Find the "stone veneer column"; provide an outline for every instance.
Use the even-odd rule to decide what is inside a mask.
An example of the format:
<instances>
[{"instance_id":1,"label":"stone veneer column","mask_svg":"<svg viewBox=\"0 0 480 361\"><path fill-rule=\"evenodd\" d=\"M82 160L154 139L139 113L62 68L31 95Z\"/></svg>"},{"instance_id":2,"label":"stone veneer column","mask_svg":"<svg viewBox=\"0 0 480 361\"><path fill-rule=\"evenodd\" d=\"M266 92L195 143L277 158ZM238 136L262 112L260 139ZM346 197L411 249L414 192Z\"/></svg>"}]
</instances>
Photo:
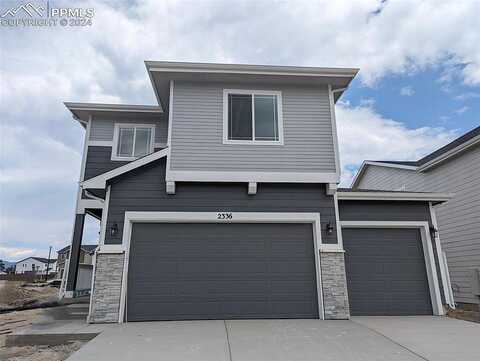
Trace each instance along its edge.
<instances>
[{"instance_id":1,"label":"stone veneer column","mask_svg":"<svg viewBox=\"0 0 480 361\"><path fill-rule=\"evenodd\" d=\"M320 260L322 277L323 299L324 305L325 319L349 319L350 315L345 268L345 260L343 252L332 252L324 251L320 253Z\"/></svg>"},{"instance_id":2,"label":"stone veneer column","mask_svg":"<svg viewBox=\"0 0 480 361\"><path fill-rule=\"evenodd\" d=\"M124 253L97 253L95 257L96 259L94 279L94 283L92 293L89 320L90 323L107 323L118 322L120 302L121 287L122 283L124 259L125 257Z\"/></svg>"}]
</instances>

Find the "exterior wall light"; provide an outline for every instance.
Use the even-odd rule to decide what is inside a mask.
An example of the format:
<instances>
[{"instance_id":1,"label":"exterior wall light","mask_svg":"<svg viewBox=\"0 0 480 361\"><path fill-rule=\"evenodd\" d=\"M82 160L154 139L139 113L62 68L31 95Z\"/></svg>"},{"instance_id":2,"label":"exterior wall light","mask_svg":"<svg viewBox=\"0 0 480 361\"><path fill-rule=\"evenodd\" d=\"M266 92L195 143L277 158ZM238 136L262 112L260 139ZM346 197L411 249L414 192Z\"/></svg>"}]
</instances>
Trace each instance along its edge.
<instances>
[{"instance_id":1,"label":"exterior wall light","mask_svg":"<svg viewBox=\"0 0 480 361\"><path fill-rule=\"evenodd\" d=\"M118 226L116 222L110 227L110 235L111 237L115 237L118 233Z\"/></svg>"},{"instance_id":2,"label":"exterior wall light","mask_svg":"<svg viewBox=\"0 0 480 361\"><path fill-rule=\"evenodd\" d=\"M332 235L334 230L334 226L330 223L332 222L328 222L326 226L326 231L328 235Z\"/></svg>"}]
</instances>

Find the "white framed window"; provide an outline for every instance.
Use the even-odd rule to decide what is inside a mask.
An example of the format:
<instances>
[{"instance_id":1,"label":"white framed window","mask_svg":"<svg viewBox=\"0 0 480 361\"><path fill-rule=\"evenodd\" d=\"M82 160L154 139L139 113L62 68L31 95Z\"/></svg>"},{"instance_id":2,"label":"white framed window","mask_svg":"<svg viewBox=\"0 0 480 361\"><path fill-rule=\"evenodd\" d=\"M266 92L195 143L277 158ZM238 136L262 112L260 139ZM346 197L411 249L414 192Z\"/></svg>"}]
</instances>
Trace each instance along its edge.
<instances>
[{"instance_id":1,"label":"white framed window","mask_svg":"<svg viewBox=\"0 0 480 361\"><path fill-rule=\"evenodd\" d=\"M128 160L134 160L151 153L154 151L154 139L155 125L151 124L139 124L115 123L114 134L114 139L112 149L112 160L119 160L123 161Z\"/></svg>"},{"instance_id":2,"label":"white framed window","mask_svg":"<svg viewBox=\"0 0 480 361\"><path fill-rule=\"evenodd\" d=\"M223 94L223 144L248 144L283 145L283 125L282 102L282 95L280 91L257 90L233 89L224 89Z\"/></svg>"}]
</instances>

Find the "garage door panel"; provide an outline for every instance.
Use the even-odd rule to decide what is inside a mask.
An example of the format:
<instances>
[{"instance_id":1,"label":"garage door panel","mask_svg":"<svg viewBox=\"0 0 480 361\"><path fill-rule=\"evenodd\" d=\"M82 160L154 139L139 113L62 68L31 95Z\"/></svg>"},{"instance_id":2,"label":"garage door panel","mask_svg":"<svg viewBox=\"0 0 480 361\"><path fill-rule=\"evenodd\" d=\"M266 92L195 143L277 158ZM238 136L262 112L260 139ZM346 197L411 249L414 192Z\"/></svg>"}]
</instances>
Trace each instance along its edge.
<instances>
[{"instance_id":1,"label":"garage door panel","mask_svg":"<svg viewBox=\"0 0 480 361\"><path fill-rule=\"evenodd\" d=\"M432 310L421 237L418 229L352 229L343 229L346 266L346 271L350 305L352 315L399 315L432 314Z\"/></svg>"},{"instance_id":2,"label":"garage door panel","mask_svg":"<svg viewBox=\"0 0 480 361\"><path fill-rule=\"evenodd\" d=\"M312 224L153 224L133 224L129 265L127 303L127 317L129 321L157 320L248 318L318 318L318 310Z\"/></svg>"}]
</instances>

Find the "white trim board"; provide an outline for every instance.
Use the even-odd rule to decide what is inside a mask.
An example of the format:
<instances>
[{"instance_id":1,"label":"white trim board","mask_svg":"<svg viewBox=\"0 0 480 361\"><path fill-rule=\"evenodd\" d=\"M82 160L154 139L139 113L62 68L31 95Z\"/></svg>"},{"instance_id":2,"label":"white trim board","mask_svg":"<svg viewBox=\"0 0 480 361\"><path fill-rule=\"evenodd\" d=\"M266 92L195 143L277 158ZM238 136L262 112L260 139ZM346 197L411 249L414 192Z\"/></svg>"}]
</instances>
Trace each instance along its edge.
<instances>
[{"instance_id":1,"label":"white trim board","mask_svg":"<svg viewBox=\"0 0 480 361\"><path fill-rule=\"evenodd\" d=\"M423 248L428 281L433 313L435 315L443 315L444 311L441 298L435 261L429 227L429 223L424 221L346 221L342 221L341 224L342 228L390 228L394 229L399 228L416 228L420 230Z\"/></svg>"},{"instance_id":2,"label":"white trim board","mask_svg":"<svg viewBox=\"0 0 480 361\"><path fill-rule=\"evenodd\" d=\"M418 201L422 201L439 202L437 203L445 202L451 199L455 195L450 193L416 192L402 192L380 191L375 191L371 192L367 191L364 192L360 191L342 191L337 191L339 201L340 200L387 200Z\"/></svg>"},{"instance_id":3,"label":"white trim board","mask_svg":"<svg viewBox=\"0 0 480 361\"><path fill-rule=\"evenodd\" d=\"M218 219L219 212L125 212L125 216L122 242L125 252L125 257L122 281L119 316L118 322L123 324L126 313L126 303L128 284L128 268L130 245L133 223L137 222L164 223L183 223L187 222L192 223L311 223L313 228L313 234L316 274L317 291L319 315L320 319L325 319L323 301L322 280L320 262L320 252L325 246L325 251L339 251L338 246L326 245L322 245L320 215L319 213L271 213L249 212L231 212L231 219Z\"/></svg>"},{"instance_id":4,"label":"white trim board","mask_svg":"<svg viewBox=\"0 0 480 361\"><path fill-rule=\"evenodd\" d=\"M183 171L169 169L166 176L166 181L211 182L257 182L280 183L288 182L293 183L338 183L339 177L336 173L290 172L275 172L235 171Z\"/></svg>"},{"instance_id":5,"label":"white trim board","mask_svg":"<svg viewBox=\"0 0 480 361\"><path fill-rule=\"evenodd\" d=\"M106 187L106 181L113 178L137 168L152 162L161 158L167 156L169 148L166 148L155 152L112 170L92 178L80 183L80 186L84 189L92 188L97 189L102 189Z\"/></svg>"}]
</instances>

